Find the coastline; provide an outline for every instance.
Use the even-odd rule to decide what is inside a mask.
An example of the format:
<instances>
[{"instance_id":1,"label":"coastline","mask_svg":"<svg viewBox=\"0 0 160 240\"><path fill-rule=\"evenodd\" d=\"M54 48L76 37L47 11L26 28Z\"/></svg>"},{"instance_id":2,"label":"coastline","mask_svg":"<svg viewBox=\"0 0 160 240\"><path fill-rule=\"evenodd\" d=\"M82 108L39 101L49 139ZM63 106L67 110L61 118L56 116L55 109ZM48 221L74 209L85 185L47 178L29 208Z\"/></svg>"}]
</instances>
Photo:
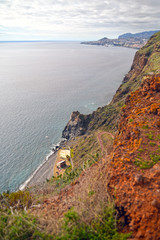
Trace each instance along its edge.
<instances>
[{"instance_id":1,"label":"coastline","mask_svg":"<svg viewBox=\"0 0 160 240\"><path fill-rule=\"evenodd\" d=\"M19 186L19 190L25 190L25 188L30 187L37 184L45 182L45 181L53 176L53 171L54 163L56 162L57 154L58 153L53 153L48 159L39 166L38 167L31 175L26 181Z\"/></svg>"},{"instance_id":2,"label":"coastline","mask_svg":"<svg viewBox=\"0 0 160 240\"><path fill-rule=\"evenodd\" d=\"M55 146L53 150L51 150L49 154L46 157L44 162L42 162L30 176L28 179L19 186L18 190L20 190L22 191L29 187L39 184L40 184L44 182L48 179L49 179L53 176L54 164L56 163L57 155L58 150L64 145L66 141L64 139L57 144L53 146Z\"/></svg>"}]
</instances>

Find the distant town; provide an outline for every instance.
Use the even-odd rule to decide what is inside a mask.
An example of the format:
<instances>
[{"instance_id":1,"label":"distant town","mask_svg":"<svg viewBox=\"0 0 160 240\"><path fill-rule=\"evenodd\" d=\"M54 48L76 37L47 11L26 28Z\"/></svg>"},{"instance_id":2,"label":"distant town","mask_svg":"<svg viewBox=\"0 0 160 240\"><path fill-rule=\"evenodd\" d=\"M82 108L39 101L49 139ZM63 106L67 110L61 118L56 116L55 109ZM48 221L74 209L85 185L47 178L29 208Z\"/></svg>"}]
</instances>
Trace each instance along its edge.
<instances>
[{"instance_id":1,"label":"distant town","mask_svg":"<svg viewBox=\"0 0 160 240\"><path fill-rule=\"evenodd\" d=\"M145 45L150 37L155 33L159 31L148 31L146 32L142 32L133 34L131 33L126 33L122 35L119 36L118 39L110 39L106 37L103 38L99 40L95 41L89 41L81 42L81 44L97 45L106 46L106 47L111 46L119 46L131 48L139 49Z\"/></svg>"}]
</instances>

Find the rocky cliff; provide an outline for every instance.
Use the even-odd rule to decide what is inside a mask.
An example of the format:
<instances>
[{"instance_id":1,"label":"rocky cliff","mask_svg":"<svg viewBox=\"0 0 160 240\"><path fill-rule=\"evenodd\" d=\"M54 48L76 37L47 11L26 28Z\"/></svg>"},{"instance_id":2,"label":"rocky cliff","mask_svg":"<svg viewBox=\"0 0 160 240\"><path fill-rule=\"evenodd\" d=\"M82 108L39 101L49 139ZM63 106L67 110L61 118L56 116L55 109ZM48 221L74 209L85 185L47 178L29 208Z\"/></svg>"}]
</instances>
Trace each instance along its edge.
<instances>
[{"instance_id":1,"label":"rocky cliff","mask_svg":"<svg viewBox=\"0 0 160 240\"><path fill-rule=\"evenodd\" d=\"M68 123L64 129L62 133L62 137L67 139L71 139L78 136L85 134L86 130L87 130L88 124L91 118L91 115L86 115L80 114L77 110L76 112L72 112L70 119Z\"/></svg>"},{"instance_id":2,"label":"rocky cliff","mask_svg":"<svg viewBox=\"0 0 160 240\"><path fill-rule=\"evenodd\" d=\"M148 74L152 75L154 73L160 73L160 59L159 55L160 51L160 31L152 36L146 45L136 53L132 64L131 69L127 75L124 78L120 86L114 96L110 104L103 107L100 107L95 111L91 114L85 115L78 113L74 113L67 125L63 131L63 137L69 139L75 136L79 136L92 131L100 128L104 130L108 130L114 132L117 130L121 107L124 105L126 98L130 92L134 91L140 87L143 77Z\"/></svg>"}]
</instances>

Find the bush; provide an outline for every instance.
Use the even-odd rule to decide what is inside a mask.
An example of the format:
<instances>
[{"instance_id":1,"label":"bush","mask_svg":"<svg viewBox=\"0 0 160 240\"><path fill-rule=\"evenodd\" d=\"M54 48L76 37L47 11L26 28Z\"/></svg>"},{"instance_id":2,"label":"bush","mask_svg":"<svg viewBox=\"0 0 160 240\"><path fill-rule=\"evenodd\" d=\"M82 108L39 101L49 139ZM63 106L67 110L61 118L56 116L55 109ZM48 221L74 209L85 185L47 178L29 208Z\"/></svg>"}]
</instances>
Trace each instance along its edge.
<instances>
[{"instance_id":1,"label":"bush","mask_svg":"<svg viewBox=\"0 0 160 240\"><path fill-rule=\"evenodd\" d=\"M151 140L153 140L153 136L152 133L149 133L145 135Z\"/></svg>"},{"instance_id":2,"label":"bush","mask_svg":"<svg viewBox=\"0 0 160 240\"><path fill-rule=\"evenodd\" d=\"M16 191L18 192L6 193L5 192L2 194L2 198L6 200L5 201L9 204L8 205L13 207L17 209L24 209L25 207L28 208L32 203L32 201L30 193L26 191Z\"/></svg>"},{"instance_id":3,"label":"bush","mask_svg":"<svg viewBox=\"0 0 160 240\"><path fill-rule=\"evenodd\" d=\"M113 207L114 206L108 206L104 211L102 216L100 216L89 224L82 222L80 216L73 210L71 210L65 215L63 228L64 232L59 236L55 239L58 240L69 240L67 239L74 240L88 240L90 239L95 240L99 239L100 240L124 240L128 238L131 234L122 234L118 233L116 226L115 211Z\"/></svg>"},{"instance_id":4,"label":"bush","mask_svg":"<svg viewBox=\"0 0 160 240\"><path fill-rule=\"evenodd\" d=\"M44 233L41 232L36 225L36 219L31 217L25 213L17 213L17 215L13 215L10 210L5 209L5 210L0 209L0 239L7 240L32 240L30 239L37 240L35 239L42 240L49 240L53 239L53 237Z\"/></svg>"}]
</instances>

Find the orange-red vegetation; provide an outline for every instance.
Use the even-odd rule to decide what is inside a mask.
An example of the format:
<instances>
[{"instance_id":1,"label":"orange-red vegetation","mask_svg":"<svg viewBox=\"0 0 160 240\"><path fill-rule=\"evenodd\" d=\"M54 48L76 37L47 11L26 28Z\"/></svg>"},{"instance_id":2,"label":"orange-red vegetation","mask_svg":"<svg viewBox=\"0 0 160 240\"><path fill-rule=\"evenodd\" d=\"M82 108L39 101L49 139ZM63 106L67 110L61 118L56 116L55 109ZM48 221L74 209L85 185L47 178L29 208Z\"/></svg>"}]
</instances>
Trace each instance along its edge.
<instances>
[{"instance_id":1,"label":"orange-red vegetation","mask_svg":"<svg viewBox=\"0 0 160 240\"><path fill-rule=\"evenodd\" d=\"M111 166L109 170L110 174L110 180L108 185L111 193L115 198L116 205L122 214L121 219L123 224L126 225L126 230L133 232L134 239L155 240L160 239L160 74L156 74L158 75L146 76L141 84L141 88L136 91L131 93L126 99L125 106L122 111L118 132L115 138L113 149L111 156Z\"/></svg>"}]
</instances>

